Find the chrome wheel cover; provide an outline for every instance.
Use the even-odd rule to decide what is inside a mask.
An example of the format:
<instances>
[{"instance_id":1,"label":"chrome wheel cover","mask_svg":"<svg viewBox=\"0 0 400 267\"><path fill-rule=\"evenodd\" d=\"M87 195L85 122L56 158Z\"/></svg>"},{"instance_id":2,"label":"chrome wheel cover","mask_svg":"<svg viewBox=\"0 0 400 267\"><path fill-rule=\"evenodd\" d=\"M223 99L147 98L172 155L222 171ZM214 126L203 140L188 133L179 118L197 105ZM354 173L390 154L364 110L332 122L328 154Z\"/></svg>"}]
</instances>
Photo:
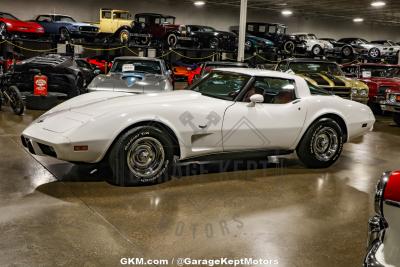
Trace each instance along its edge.
<instances>
[{"instance_id":1,"label":"chrome wheel cover","mask_svg":"<svg viewBox=\"0 0 400 267\"><path fill-rule=\"evenodd\" d=\"M292 53L294 51L295 47L294 43L292 42L287 42L286 44L285 42L284 50L289 53Z\"/></svg>"},{"instance_id":2,"label":"chrome wheel cover","mask_svg":"<svg viewBox=\"0 0 400 267\"><path fill-rule=\"evenodd\" d=\"M162 168L164 164L165 158L165 154L164 149L160 141L152 137L141 137L131 144L128 150L127 157L127 164L131 172L137 177L144 179L150 179L157 175Z\"/></svg>"},{"instance_id":3,"label":"chrome wheel cover","mask_svg":"<svg viewBox=\"0 0 400 267\"><path fill-rule=\"evenodd\" d=\"M120 34L120 42L122 43L126 43L129 39L129 33L125 32L127 31L122 31Z\"/></svg>"},{"instance_id":4,"label":"chrome wheel cover","mask_svg":"<svg viewBox=\"0 0 400 267\"><path fill-rule=\"evenodd\" d=\"M352 52L350 48L349 47L345 47L343 50L343 55L346 56L350 56Z\"/></svg>"},{"instance_id":5,"label":"chrome wheel cover","mask_svg":"<svg viewBox=\"0 0 400 267\"><path fill-rule=\"evenodd\" d=\"M313 150L317 159L320 161L324 161L325 162L331 160L336 154L339 148L339 138L338 134L336 130L330 127L322 127L314 136L313 142L312 144Z\"/></svg>"},{"instance_id":6,"label":"chrome wheel cover","mask_svg":"<svg viewBox=\"0 0 400 267\"><path fill-rule=\"evenodd\" d=\"M315 46L312 51L313 51L314 56L315 55L319 55L321 52L321 50L319 46Z\"/></svg>"},{"instance_id":7,"label":"chrome wheel cover","mask_svg":"<svg viewBox=\"0 0 400 267\"><path fill-rule=\"evenodd\" d=\"M377 48L374 48L370 50L370 56L374 58L378 57L380 52L379 51Z\"/></svg>"}]
</instances>

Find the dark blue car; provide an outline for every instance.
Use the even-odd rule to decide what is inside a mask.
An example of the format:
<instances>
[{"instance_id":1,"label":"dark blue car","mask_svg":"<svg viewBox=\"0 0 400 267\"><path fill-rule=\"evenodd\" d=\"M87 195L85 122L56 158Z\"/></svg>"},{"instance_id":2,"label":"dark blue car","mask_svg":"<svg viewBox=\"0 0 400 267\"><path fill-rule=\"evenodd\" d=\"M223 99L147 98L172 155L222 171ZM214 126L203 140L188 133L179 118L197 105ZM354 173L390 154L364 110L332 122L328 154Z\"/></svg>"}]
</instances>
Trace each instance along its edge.
<instances>
[{"instance_id":1,"label":"dark blue car","mask_svg":"<svg viewBox=\"0 0 400 267\"><path fill-rule=\"evenodd\" d=\"M93 39L97 35L99 31L99 27L87 23L77 22L70 16L53 14L47 14L43 15L38 15L35 21L41 25L45 30L45 34L53 37L58 39L56 40L66 41L72 38L76 38Z\"/></svg>"}]
</instances>

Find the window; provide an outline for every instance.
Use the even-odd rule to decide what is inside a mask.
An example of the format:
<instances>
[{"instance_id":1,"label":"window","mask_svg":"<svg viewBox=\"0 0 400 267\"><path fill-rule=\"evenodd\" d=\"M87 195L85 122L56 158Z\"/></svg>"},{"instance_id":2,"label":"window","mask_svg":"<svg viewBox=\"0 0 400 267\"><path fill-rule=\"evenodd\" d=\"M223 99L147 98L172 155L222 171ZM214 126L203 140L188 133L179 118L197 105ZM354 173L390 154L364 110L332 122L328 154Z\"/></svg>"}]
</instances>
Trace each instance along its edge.
<instances>
[{"instance_id":1,"label":"window","mask_svg":"<svg viewBox=\"0 0 400 267\"><path fill-rule=\"evenodd\" d=\"M70 17L66 16L56 16L55 19L55 21L64 22L70 23L74 23L76 21Z\"/></svg>"},{"instance_id":2,"label":"window","mask_svg":"<svg viewBox=\"0 0 400 267\"><path fill-rule=\"evenodd\" d=\"M274 25L270 25L268 29L268 32L273 34L277 32L276 31L277 27Z\"/></svg>"},{"instance_id":3,"label":"window","mask_svg":"<svg viewBox=\"0 0 400 267\"><path fill-rule=\"evenodd\" d=\"M91 65L87 62L83 60L76 60L76 64L79 65L77 66L81 68L92 69Z\"/></svg>"},{"instance_id":4,"label":"window","mask_svg":"<svg viewBox=\"0 0 400 267\"><path fill-rule=\"evenodd\" d=\"M248 25L247 27L247 31L253 32L254 30L254 25Z\"/></svg>"},{"instance_id":5,"label":"window","mask_svg":"<svg viewBox=\"0 0 400 267\"><path fill-rule=\"evenodd\" d=\"M137 21L141 23L146 23L146 18L144 17L138 17Z\"/></svg>"},{"instance_id":6,"label":"window","mask_svg":"<svg viewBox=\"0 0 400 267\"><path fill-rule=\"evenodd\" d=\"M0 11L0 18L2 18L14 20L18 20L17 18L8 13L1 13Z\"/></svg>"},{"instance_id":7,"label":"window","mask_svg":"<svg viewBox=\"0 0 400 267\"><path fill-rule=\"evenodd\" d=\"M156 74L161 74L161 67L159 62L158 61L146 60L137 60L133 59L135 60L116 60L113 65L110 71L110 72L117 73L122 73L123 71L123 66L126 65L131 65L134 70L134 72L138 72Z\"/></svg>"},{"instance_id":8,"label":"window","mask_svg":"<svg viewBox=\"0 0 400 267\"><path fill-rule=\"evenodd\" d=\"M50 22L52 21L52 17L48 15L42 15L38 17L37 20L37 21L42 22Z\"/></svg>"},{"instance_id":9,"label":"window","mask_svg":"<svg viewBox=\"0 0 400 267\"><path fill-rule=\"evenodd\" d=\"M200 93L203 95L207 96L226 100L233 101L248 82L250 78L249 76L241 74L224 72L213 72L208 75L191 89L192 90Z\"/></svg>"},{"instance_id":10,"label":"window","mask_svg":"<svg viewBox=\"0 0 400 267\"><path fill-rule=\"evenodd\" d=\"M255 94L259 94L263 95L264 99L264 103L273 104L285 104L291 102L296 99L295 88L295 82L294 80L278 78L268 77L257 77L253 84L246 93L243 98L243 102L250 102L250 97Z\"/></svg>"},{"instance_id":11,"label":"window","mask_svg":"<svg viewBox=\"0 0 400 267\"><path fill-rule=\"evenodd\" d=\"M114 12L114 19L120 19L127 20L131 18L131 17L130 13L126 12Z\"/></svg>"},{"instance_id":12,"label":"window","mask_svg":"<svg viewBox=\"0 0 400 267\"><path fill-rule=\"evenodd\" d=\"M107 19L111 19L112 15L111 17L111 11L102 11L102 18Z\"/></svg>"},{"instance_id":13,"label":"window","mask_svg":"<svg viewBox=\"0 0 400 267\"><path fill-rule=\"evenodd\" d=\"M259 32L261 33L265 33L266 31L266 26L262 25L262 27L260 24L259 28Z\"/></svg>"}]
</instances>

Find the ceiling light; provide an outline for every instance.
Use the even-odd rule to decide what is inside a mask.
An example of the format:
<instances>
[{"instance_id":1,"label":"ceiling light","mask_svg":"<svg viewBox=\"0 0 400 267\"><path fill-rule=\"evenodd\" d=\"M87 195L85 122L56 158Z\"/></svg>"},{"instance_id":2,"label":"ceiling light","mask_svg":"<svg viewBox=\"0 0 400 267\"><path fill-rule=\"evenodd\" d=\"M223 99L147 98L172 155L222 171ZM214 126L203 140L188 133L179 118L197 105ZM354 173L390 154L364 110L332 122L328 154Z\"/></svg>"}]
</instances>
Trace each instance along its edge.
<instances>
[{"instance_id":1,"label":"ceiling light","mask_svg":"<svg viewBox=\"0 0 400 267\"><path fill-rule=\"evenodd\" d=\"M205 5L205 1L195 1L194 4L196 6L204 6Z\"/></svg>"},{"instance_id":2,"label":"ceiling light","mask_svg":"<svg viewBox=\"0 0 400 267\"><path fill-rule=\"evenodd\" d=\"M294 13L290 10L284 10L280 13L282 13L282 15L287 16L289 16L293 14Z\"/></svg>"},{"instance_id":3,"label":"ceiling light","mask_svg":"<svg viewBox=\"0 0 400 267\"><path fill-rule=\"evenodd\" d=\"M362 22L365 20L362 18L355 18L354 17L353 22Z\"/></svg>"},{"instance_id":4,"label":"ceiling light","mask_svg":"<svg viewBox=\"0 0 400 267\"><path fill-rule=\"evenodd\" d=\"M386 5L386 3L382 1L375 1L371 3L371 6L376 7L381 7Z\"/></svg>"}]
</instances>

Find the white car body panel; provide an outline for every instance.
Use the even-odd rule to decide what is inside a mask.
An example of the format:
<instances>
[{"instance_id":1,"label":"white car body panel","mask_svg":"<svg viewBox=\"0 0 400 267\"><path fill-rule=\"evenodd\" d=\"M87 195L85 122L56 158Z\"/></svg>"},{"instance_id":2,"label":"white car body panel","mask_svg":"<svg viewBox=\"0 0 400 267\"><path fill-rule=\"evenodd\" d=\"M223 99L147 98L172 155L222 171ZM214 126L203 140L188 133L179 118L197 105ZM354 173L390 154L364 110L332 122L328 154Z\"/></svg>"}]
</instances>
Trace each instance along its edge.
<instances>
[{"instance_id":1,"label":"white car body panel","mask_svg":"<svg viewBox=\"0 0 400 267\"><path fill-rule=\"evenodd\" d=\"M333 52L334 48L333 44L330 42L325 40L317 39L304 39L304 40L306 43L306 50L307 52L311 52L313 47L316 45L318 45L326 52ZM294 33L292 34L297 36L300 35L310 35L310 33Z\"/></svg>"},{"instance_id":2,"label":"white car body panel","mask_svg":"<svg viewBox=\"0 0 400 267\"><path fill-rule=\"evenodd\" d=\"M299 76L273 71L234 68L224 70L242 74L293 79L296 84L296 92L297 100L286 104L256 104L253 108L247 103L229 101L205 96L199 93L187 90L139 95L113 92L98 92L82 95L65 102L49 111L34 122L23 132L23 136L29 139L35 149L36 154L41 154L38 143L51 146L55 150L58 159L67 161L93 163L101 161L118 135L126 129L140 122L155 121L162 123L173 131L179 142L182 160L193 157L235 150L274 149L294 150L309 126L320 116L329 113L339 115L345 122L348 129L348 139L364 134L372 129L375 119L370 109L365 105L335 96L311 95L305 80ZM250 137L248 129L239 127L238 130L232 131L241 119L245 117L266 140L262 145ZM74 151L74 146L88 146L88 151ZM210 122L210 114L219 119ZM184 115L193 116L188 121L183 119Z\"/></svg>"}]
</instances>

